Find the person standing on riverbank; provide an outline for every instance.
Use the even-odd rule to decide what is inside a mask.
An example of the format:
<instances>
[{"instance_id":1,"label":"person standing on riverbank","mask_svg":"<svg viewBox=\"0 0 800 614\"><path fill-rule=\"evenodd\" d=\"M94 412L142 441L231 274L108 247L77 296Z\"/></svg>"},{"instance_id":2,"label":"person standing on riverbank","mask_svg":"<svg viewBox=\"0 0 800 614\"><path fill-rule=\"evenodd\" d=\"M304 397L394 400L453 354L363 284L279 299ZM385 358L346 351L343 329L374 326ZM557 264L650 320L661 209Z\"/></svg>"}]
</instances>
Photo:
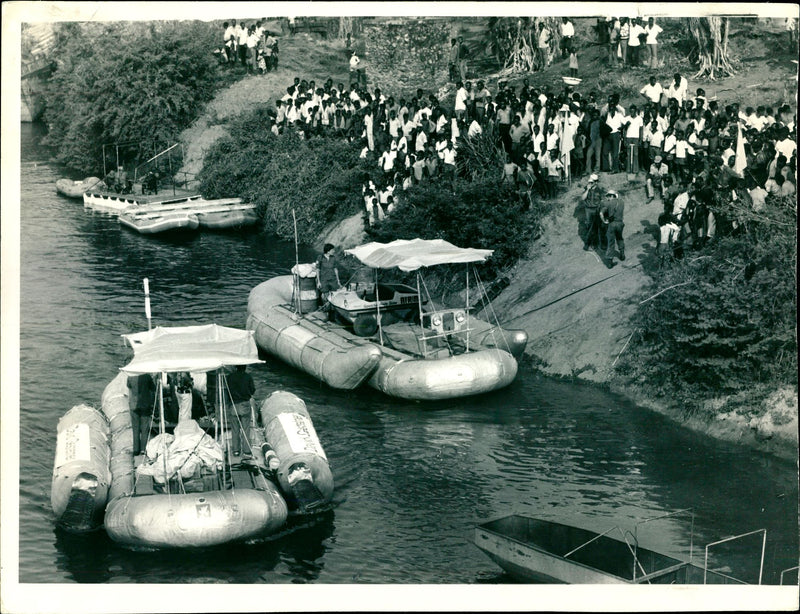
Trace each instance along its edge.
<instances>
[{"instance_id":1,"label":"person standing on riverbank","mask_svg":"<svg viewBox=\"0 0 800 614\"><path fill-rule=\"evenodd\" d=\"M593 173L590 178L581 198L584 209L584 233L583 237L584 243L583 250L587 251L592 247L599 246L600 241L598 236L599 228L599 209L601 202L601 193L599 185L599 176Z\"/></svg>"},{"instance_id":2,"label":"person standing on riverbank","mask_svg":"<svg viewBox=\"0 0 800 614\"><path fill-rule=\"evenodd\" d=\"M623 238L624 220L624 202L619 198L619 194L615 191L609 190L606 195L606 201L600 212L600 219L603 223L608 225L607 229L606 266L611 269L614 265L615 243L619 254L620 261L625 261L625 247Z\"/></svg>"}]
</instances>

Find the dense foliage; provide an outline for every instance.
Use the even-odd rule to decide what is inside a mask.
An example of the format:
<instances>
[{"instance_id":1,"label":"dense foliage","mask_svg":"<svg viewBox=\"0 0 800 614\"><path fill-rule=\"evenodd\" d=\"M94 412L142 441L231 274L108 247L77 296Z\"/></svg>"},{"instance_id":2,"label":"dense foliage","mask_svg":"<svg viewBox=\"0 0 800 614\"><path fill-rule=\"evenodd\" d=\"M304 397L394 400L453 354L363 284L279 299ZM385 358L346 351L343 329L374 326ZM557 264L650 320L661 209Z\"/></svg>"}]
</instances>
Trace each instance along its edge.
<instances>
[{"instance_id":1,"label":"dense foliage","mask_svg":"<svg viewBox=\"0 0 800 614\"><path fill-rule=\"evenodd\" d=\"M218 37L218 25L202 22L103 22L99 23L67 23L59 25L54 53L58 65L47 87L45 119L49 127L48 142L55 147L57 159L70 167L87 173L96 174L103 168L102 144L148 141L147 151L128 150L126 162L141 162L137 158L152 155L154 141L165 145L174 143L179 133L197 117L203 105L220 85L220 73L212 52Z\"/></svg>"},{"instance_id":2,"label":"dense foliage","mask_svg":"<svg viewBox=\"0 0 800 614\"><path fill-rule=\"evenodd\" d=\"M625 366L626 371L657 390L672 392L680 402L692 404L705 395L733 393L759 385L797 383L796 326L796 202L772 200L765 211L758 214L740 211L741 227L733 235L722 238L716 246L708 246L702 255L689 254L662 274L653 290L661 293L641 305L635 324L639 333L633 337Z\"/></svg>"},{"instance_id":3,"label":"dense foliage","mask_svg":"<svg viewBox=\"0 0 800 614\"><path fill-rule=\"evenodd\" d=\"M450 48L449 35L449 28L447 24L434 21L416 20L407 23L387 24L365 28L364 33L364 40L369 59L366 70L370 91L376 86L398 98L404 96L413 96L418 88L434 91L447 82L448 76L447 60Z\"/></svg>"},{"instance_id":4,"label":"dense foliage","mask_svg":"<svg viewBox=\"0 0 800 614\"><path fill-rule=\"evenodd\" d=\"M375 241L418 238L431 239L441 238L463 247L494 249L495 253L485 266L485 280L493 279L499 271L511 265L525 253L531 240L539 234L541 220L546 210L546 202L537 202L532 208L524 205L511 185L501 183L496 179L480 179L473 182L458 179L451 185L445 181L423 183L406 190L402 195L395 211L380 224L367 231Z\"/></svg>"},{"instance_id":5,"label":"dense foliage","mask_svg":"<svg viewBox=\"0 0 800 614\"><path fill-rule=\"evenodd\" d=\"M365 173L360 160L358 147L341 139L315 138L304 140L292 131L276 136L270 132L266 106L241 116L232 124L230 136L220 138L206 154L199 178L201 191L207 198L238 197L256 203L267 227L286 239L294 236L292 210L296 215L301 240L309 244L328 222L351 215L361 209L361 188Z\"/></svg>"}]
</instances>

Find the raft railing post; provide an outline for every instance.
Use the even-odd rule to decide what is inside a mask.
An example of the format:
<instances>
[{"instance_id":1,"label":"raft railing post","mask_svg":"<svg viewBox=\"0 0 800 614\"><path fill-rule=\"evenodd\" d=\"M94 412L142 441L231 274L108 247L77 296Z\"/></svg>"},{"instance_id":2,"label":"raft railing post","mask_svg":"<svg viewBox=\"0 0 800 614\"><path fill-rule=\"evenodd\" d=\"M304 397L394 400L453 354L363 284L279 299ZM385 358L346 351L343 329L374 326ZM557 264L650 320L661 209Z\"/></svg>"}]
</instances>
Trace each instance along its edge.
<instances>
[{"instance_id":1,"label":"raft railing post","mask_svg":"<svg viewBox=\"0 0 800 614\"><path fill-rule=\"evenodd\" d=\"M469 333L470 329L469 320L469 307L470 303L469 298L469 263L465 263L466 271L466 293L465 310L466 318L465 316L466 330L466 353L469 353Z\"/></svg>"},{"instance_id":2,"label":"raft railing post","mask_svg":"<svg viewBox=\"0 0 800 614\"><path fill-rule=\"evenodd\" d=\"M379 338L381 346L384 345L382 333L381 317L380 310L380 299L378 283L378 270L379 269L375 268L375 289L376 303L377 313L376 315L379 334Z\"/></svg>"},{"instance_id":3,"label":"raft railing post","mask_svg":"<svg viewBox=\"0 0 800 614\"><path fill-rule=\"evenodd\" d=\"M165 418L163 392L164 380L167 372L161 371L159 379L159 403L160 425L160 434L165 435ZM168 497L170 496L169 478L167 474L167 464L166 453L167 449L164 443L165 438L162 437L161 442L164 447L162 455L164 470L164 477L166 489Z\"/></svg>"},{"instance_id":4,"label":"raft railing post","mask_svg":"<svg viewBox=\"0 0 800 614\"><path fill-rule=\"evenodd\" d=\"M172 167L171 152L171 150L168 150L168 160L170 176L172 179L172 184L173 196L177 195L176 194L175 184L175 180Z\"/></svg>"},{"instance_id":5,"label":"raft railing post","mask_svg":"<svg viewBox=\"0 0 800 614\"><path fill-rule=\"evenodd\" d=\"M422 350L423 358L427 357L427 346L424 329L420 282L420 275L417 270L416 277L416 281L418 298L419 320L421 333L420 338L422 342ZM378 289L376 285L376 299L378 294Z\"/></svg>"}]
</instances>

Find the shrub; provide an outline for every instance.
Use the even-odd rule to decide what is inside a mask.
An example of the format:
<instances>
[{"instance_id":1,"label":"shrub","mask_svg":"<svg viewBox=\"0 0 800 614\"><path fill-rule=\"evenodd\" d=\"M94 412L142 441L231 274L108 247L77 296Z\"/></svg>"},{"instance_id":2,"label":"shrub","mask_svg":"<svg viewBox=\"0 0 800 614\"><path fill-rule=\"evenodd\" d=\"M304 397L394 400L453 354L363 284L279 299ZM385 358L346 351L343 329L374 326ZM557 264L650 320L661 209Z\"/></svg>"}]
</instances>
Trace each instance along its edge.
<instances>
[{"instance_id":1,"label":"shrub","mask_svg":"<svg viewBox=\"0 0 800 614\"><path fill-rule=\"evenodd\" d=\"M763 213L744 215L738 232L722 239L699 256L690 254L664 273L653 290L661 293L641 305L634 322L640 332L633 339L622 370L657 389L675 391L676 398L685 403L697 403L705 395L737 392L759 384L796 383L797 372L796 335L796 204L773 199Z\"/></svg>"},{"instance_id":2,"label":"shrub","mask_svg":"<svg viewBox=\"0 0 800 614\"><path fill-rule=\"evenodd\" d=\"M511 265L524 254L532 237L538 235L546 204L542 202L527 210L511 186L487 179L471 182L457 179L452 185L445 181L432 181L413 186L402 194L394 212L381 223L367 231L375 241L387 242L396 239L432 239L441 238L458 246L491 249L496 251L483 269L484 281L494 279L501 270Z\"/></svg>"},{"instance_id":3,"label":"shrub","mask_svg":"<svg viewBox=\"0 0 800 614\"><path fill-rule=\"evenodd\" d=\"M205 155L202 170L198 177L201 191L208 199L237 196L255 203L268 228L284 238L293 237L293 209L296 215L299 233L310 242L329 221L357 213L361 204L361 189L364 173L357 146L339 139L313 138L305 140L291 131L277 137L268 130L265 107L260 107L236 119L231 128L231 134L218 140Z\"/></svg>"}]
</instances>

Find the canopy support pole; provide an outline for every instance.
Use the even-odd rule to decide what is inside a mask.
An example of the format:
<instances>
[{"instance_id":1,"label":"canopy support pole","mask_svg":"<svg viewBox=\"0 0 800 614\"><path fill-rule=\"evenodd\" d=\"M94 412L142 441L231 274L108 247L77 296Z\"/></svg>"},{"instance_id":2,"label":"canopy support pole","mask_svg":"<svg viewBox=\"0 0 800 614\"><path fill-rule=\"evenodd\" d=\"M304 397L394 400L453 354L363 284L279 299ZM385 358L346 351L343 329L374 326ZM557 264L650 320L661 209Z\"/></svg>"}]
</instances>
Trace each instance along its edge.
<instances>
[{"instance_id":1,"label":"canopy support pole","mask_svg":"<svg viewBox=\"0 0 800 614\"><path fill-rule=\"evenodd\" d=\"M160 432L161 436L165 434L165 422L164 399L164 379L166 376L166 372L162 371L159 378L159 396ZM170 495L169 477L167 473L167 447L165 444L164 446L165 440L162 436L162 445L164 445L162 455L164 470L164 475L166 490L169 498Z\"/></svg>"},{"instance_id":2,"label":"canopy support pole","mask_svg":"<svg viewBox=\"0 0 800 614\"><path fill-rule=\"evenodd\" d=\"M425 337L423 319L423 315L421 295L420 282L420 275L417 270L416 276L417 292L418 298L419 320L420 327L421 333L420 338L422 341L422 348L423 358L427 357L427 342ZM377 293L377 287L376 290Z\"/></svg>"},{"instance_id":3,"label":"canopy support pole","mask_svg":"<svg viewBox=\"0 0 800 614\"><path fill-rule=\"evenodd\" d=\"M380 300L378 282L378 270L379 269L375 268L375 294L376 298L377 314L376 313L379 334L379 338L381 346L384 345L382 333L382 329L380 307Z\"/></svg>"},{"instance_id":4,"label":"canopy support pole","mask_svg":"<svg viewBox=\"0 0 800 614\"><path fill-rule=\"evenodd\" d=\"M465 310L466 318L465 316L466 332L466 353L469 353L469 332L470 328L469 321L469 309L470 305L469 296L469 263L465 264L466 272L466 293Z\"/></svg>"}]
</instances>

